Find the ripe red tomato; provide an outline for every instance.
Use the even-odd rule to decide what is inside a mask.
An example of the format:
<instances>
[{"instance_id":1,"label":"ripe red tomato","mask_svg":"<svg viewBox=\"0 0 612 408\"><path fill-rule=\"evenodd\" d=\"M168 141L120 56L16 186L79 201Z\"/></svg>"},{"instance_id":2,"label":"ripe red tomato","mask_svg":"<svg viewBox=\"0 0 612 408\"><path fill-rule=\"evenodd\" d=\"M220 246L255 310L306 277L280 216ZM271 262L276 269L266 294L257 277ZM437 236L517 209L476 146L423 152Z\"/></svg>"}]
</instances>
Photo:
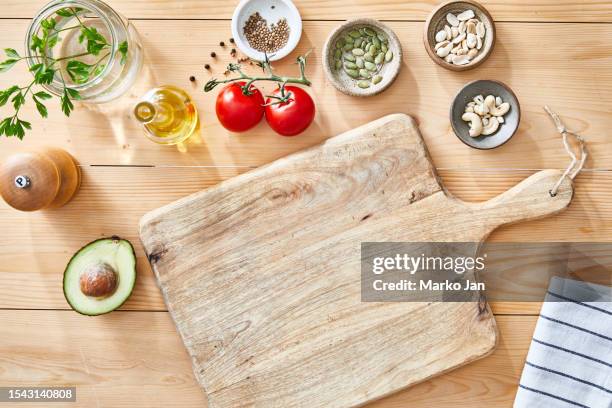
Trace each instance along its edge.
<instances>
[{"instance_id":1,"label":"ripe red tomato","mask_svg":"<svg viewBox=\"0 0 612 408\"><path fill-rule=\"evenodd\" d=\"M288 101L274 104L277 99L267 98L265 110L266 119L271 128L279 134L285 136L294 136L299 134L308 128L313 121L315 116L315 105L310 95L301 88L294 86L285 86L285 92L289 97ZM272 95L280 98L281 93L279 88Z\"/></svg>"},{"instance_id":2,"label":"ripe red tomato","mask_svg":"<svg viewBox=\"0 0 612 408\"><path fill-rule=\"evenodd\" d=\"M256 126L261 120L264 114L264 99L260 91L255 87L251 85L250 95L244 95L242 88L246 82L235 82L224 87L217 96L216 105L216 112L218 119L224 128L232 132L244 132Z\"/></svg>"}]
</instances>

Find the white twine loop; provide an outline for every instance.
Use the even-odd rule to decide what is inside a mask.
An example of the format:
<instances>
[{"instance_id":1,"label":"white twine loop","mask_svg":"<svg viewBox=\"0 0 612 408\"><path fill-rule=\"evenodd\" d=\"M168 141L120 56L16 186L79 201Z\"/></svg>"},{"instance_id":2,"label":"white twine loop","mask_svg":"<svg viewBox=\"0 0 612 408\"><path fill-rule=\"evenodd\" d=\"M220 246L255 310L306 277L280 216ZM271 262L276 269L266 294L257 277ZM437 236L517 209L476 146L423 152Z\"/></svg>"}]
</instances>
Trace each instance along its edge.
<instances>
[{"instance_id":1,"label":"white twine loop","mask_svg":"<svg viewBox=\"0 0 612 408\"><path fill-rule=\"evenodd\" d=\"M583 168L587 158L588 154L586 147L586 143L583 137L572 131L568 130L561 120L560 117L547 106L544 106L544 110L549 114L555 125L558 132L562 135L564 147L572 159L570 164L563 174L550 191L550 196L555 197L564 179L568 176L571 181L578 175ZM577 157L569 143L568 136L573 136L580 146L580 161Z\"/></svg>"}]
</instances>

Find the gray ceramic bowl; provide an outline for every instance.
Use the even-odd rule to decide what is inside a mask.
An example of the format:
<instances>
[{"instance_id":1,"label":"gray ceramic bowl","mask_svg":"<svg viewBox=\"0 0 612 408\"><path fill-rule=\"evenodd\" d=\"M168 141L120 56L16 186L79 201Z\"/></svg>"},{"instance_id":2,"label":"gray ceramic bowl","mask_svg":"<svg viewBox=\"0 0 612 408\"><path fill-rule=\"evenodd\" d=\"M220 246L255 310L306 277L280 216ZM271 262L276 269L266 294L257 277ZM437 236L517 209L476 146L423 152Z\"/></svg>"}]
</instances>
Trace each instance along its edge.
<instances>
[{"instance_id":1,"label":"gray ceramic bowl","mask_svg":"<svg viewBox=\"0 0 612 408\"><path fill-rule=\"evenodd\" d=\"M388 26L373 19L361 18L346 22L334 29L328 37L324 46L322 56L324 71L329 82L338 90L348 95L362 97L375 95L380 93L387 89L394 81L397 77L401 68L402 58L402 50L400 42L397 36ZM342 69L336 70L334 66L334 54L336 50L335 45L338 39L354 29L363 27L368 27L379 33L383 33L387 37L389 48L394 54L392 61L384 65L380 73L384 77L381 82L366 89L362 89L357 86L357 81L349 77Z\"/></svg>"},{"instance_id":2,"label":"gray ceramic bowl","mask_svg":"<svg viewBox=\"0 0 612 408\"><path fill-rule=\"evenodd\" d=\"M501 82L492 80L477 80L466 85L458 92L451 106L450 113L450 121L455 134L462 142L471 147L478 149L492 149L502 145L512 138L519 126L520 122L520 105L518 99L512 90L508 86ZM501 97L503 101L510 103L510 110L504 116L504 122L494 134L486 136L472 137L469 134L469 123L462 120L466 105L479 95L487 96L492 95Z\"/></svg>"},{"instance_id":3,"label":"gray ceramic bowl","mask_svg":"<svg viewBox=\"0 0 612 408\"><path fill-rule=\"evenodd\" d=\"M437 64L447 69L454 71L465 71L476 67L485 61L491 54L495 44L496 34L494 20L485 7L473 0L462 0L460 1L450 1L442 4L432 11L427 20L425 26L423 39L426 50L431 59ZM485 25L487 33L484 40L484 44L478 55L469 63L465 65L456 65L448 63L437 55L435 51L435 36L438 31L442 30L447 23L446 16L449 13L458 14L467 10L472 10L480 21Z\"/></svg>"}]
</instances>

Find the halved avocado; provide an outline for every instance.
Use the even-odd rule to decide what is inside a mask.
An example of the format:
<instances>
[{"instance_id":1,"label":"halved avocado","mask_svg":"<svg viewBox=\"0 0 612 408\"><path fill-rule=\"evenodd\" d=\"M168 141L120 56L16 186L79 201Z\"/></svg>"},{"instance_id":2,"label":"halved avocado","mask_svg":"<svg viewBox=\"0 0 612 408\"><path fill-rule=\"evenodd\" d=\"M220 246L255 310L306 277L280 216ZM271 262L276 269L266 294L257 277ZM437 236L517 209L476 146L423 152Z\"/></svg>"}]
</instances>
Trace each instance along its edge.
<instances>
[{"instance_id":1,"label":"halved avocado","mask_svg":"<svg viewBox=\"0 0 612 408\"><path fill-rule=\"evenodd\" d=\"M81 248L70 260L64 272L63 285L64 295L71 308L82 314L93 316L108 313L118 308L128 299L134 287L136 278L136 258L133 246L128 241L115 236L94 241Z\"/></svg>"}]
</instances>

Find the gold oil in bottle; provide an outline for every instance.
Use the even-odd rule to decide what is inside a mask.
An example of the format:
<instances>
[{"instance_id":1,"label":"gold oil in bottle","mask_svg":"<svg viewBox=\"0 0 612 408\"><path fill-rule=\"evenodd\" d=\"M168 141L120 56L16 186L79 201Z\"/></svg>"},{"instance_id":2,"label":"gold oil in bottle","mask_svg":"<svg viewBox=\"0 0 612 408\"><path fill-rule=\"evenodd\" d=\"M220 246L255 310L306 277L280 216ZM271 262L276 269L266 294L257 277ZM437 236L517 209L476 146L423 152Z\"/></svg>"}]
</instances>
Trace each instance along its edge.
<instances>
[{"instance_id":1,"label":"gold oil in bottle","mask_svg":"<svg viewBox=\"0 0 612 408\"><path fill-rule=\"evenodd\" d=\"M143 124L147 137L151 140L160 144L173 145L179 144L187 140L199 127L199 120L197 110L190 96L182 89L172 86L161 86L161 87L150 90L135 107L134 112L137 119Z\"/></svg>"}]
</instances>

